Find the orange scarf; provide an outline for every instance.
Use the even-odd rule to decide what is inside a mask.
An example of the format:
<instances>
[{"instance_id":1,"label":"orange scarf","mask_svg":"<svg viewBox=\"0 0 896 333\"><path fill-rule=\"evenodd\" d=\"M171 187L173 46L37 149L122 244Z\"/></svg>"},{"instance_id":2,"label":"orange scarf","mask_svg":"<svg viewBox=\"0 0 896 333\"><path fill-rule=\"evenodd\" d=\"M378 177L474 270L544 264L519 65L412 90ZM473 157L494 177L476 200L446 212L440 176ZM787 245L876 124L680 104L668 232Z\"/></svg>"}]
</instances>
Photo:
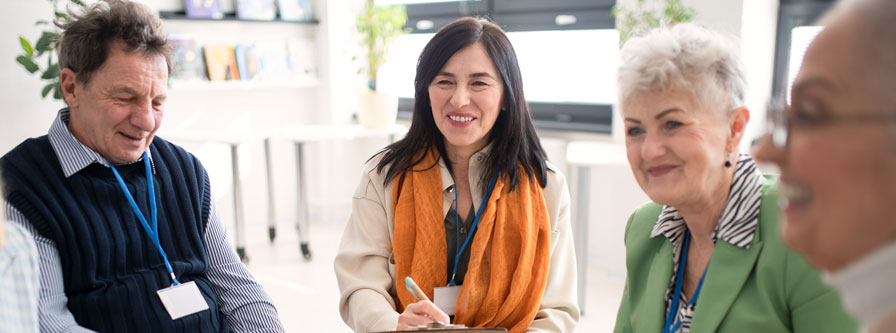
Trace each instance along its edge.
<instances>
[{"instance_id":1,"label":"orange scarf","mask_svg":"<svg viewBox=\"0 0 896 333\"><path fill-rule=\"evenodd\" d=\"M456 323L472 327L502 327L514 332L524 332L530 325L539 309L547 280L550 252L550 224L542 189L538 182L529 179L521 169L520 186L508 194L503 178L499 178L485 208L472 243L469 265L457 304ZM436 166L437 152L431 151L417 166L424 170L405 172L401 188L393 187L394 230L392 244L396 267L396 284L399 312L403 311L405 306L417 301L404 285L404 276L411 276L431 300L434 287L447 286L447 249L443 211L443 198L440 169Z\"/></svg>"}]
</instances>

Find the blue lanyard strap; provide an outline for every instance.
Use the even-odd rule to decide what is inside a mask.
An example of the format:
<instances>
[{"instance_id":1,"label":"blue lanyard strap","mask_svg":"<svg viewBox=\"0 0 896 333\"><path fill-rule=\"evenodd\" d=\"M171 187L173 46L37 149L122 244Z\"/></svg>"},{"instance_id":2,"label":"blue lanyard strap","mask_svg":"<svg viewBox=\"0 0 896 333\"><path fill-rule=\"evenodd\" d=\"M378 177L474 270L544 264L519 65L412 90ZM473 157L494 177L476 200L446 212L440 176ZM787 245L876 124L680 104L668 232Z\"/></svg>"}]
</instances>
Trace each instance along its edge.
<instances>
[{"instance_id":1,"label":"blue lanyard strap","mask_svg":"<svg viewBox=\"0 0 896 333\"><path fill-rule=\"evenodd\" d=\"M680 318L677 318L679 301L682 288L683 278L683 274L686 266L688 249L690 237L689 230L685 229L684 244L682 251L674 287L673 298L666 321L663 327L663 333L671 333L678 330L682 323ZM689 306L695 304L700 294L706 274L706 270L705 268L697 287L688 304Z\"/></svg>"},{"instance_id":2,"label":"blue lanyard strap","mask_svg":"<svg viewBox=\"0 0 896 333\"><path fill-rule=\"evenodd\" d=\"M150 226L141 210L140 210L119 173L113 164L107 161L110 167L133 211L140 222L143 228L150 237L156 247L161 255L167 270L172 279L173 286L179 284L173 271L173 269L160 243L158 233L157 212L157 208L155 200L153 179L151 165L147 153L144 151L143 158L146 173L148 192L151 214L152 226Z\"/></svg>"},{"instance_id":3,"label":"blue lanyard strap","mask_svg":"<svg viewBox=\"0 0 896 333\"><path fill-rule=\"evenodd\" d=\"M455 183L455 212L457 224L455 228L457 235L456 239L457 245L453 271L449 282L449 286L456 286L455 278L457 271L460 258L464 250L468 245L473 237L480 221L485 207L486 206L496 184L499 173L499 169L495 171L484 197L476 213L471 229L462 246L460 243L460 226L463 222L460 220L458 212L459 208L457 204L458 191Z\"/></svg>"}]
</instances>

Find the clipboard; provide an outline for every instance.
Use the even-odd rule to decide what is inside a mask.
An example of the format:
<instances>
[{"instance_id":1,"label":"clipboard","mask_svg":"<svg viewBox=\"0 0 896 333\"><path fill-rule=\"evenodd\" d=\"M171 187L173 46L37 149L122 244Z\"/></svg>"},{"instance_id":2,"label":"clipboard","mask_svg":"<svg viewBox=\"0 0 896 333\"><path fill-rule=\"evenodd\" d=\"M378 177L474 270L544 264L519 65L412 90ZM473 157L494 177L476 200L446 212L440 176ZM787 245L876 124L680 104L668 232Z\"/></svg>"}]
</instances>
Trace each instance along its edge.
<instances>
[{"instance_id":1,"label":"clipboard","mask_svg":"<svg viewBox=\"0 0 896 333\"><path fill-rule=\"evenodd\" d=\"M483 333L508 332L507 329L501 328L471 328L431 328L411 329L399 331L395 331L377 332L375 333L396 333L419 332L454 332L477 333Z\"/></svg>"},{"instance_id":2,"label":"clipboard","mask_svg":"<svg viewBox=\"0 0 896 333\"><path fill-rule=\"evenodd\" d=\"M480 333L509 332L504 328L480 328L466 327L463 325L446 325L436 322L429 323L431 324L411 328L400 331L376 332L379 333L394 333L417 332L455 332Z\"/></svg>"}]
</instances>

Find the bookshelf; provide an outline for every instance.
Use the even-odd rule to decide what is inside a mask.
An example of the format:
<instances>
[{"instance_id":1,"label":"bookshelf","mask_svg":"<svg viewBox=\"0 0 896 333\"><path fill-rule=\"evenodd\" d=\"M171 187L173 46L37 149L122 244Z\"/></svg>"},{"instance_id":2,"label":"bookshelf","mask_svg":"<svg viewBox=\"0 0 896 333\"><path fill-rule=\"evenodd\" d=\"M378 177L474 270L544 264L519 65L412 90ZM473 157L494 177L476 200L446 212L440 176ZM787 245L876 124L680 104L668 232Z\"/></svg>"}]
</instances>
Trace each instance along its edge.
<instances>
[{"instance_id":1,"label":"bookshelf","mask_svg":"<svg viewBox=\"0 0 896 333\"><path fill-rule=\"evenodd\" d=\"M316 19L295 21L291 20L281 20L279 17L273 20L255 20L241 19L234 13L225 13L223 17L219 19L211 18L198 18L188 17L184 11L159 10L159 15L162 19L169 20L201 21L207 22L210 21L220 21L225 22L230 21L253 22L270 22L292 24L306 24L315 25L321 23Z\"/></svg>"},{"instance_id":2,"label":"bookshelf","mask_svg":"<svg viewBox=\"0 0 896 333\"><path fill-rule=\"evenodd\" d=\"M205 65L204 80L195 77L196 64L190 64L187 78L178 78L172 72L172 79L169 83L169 89L176 93L211 93L220 92L220 100L252 98L253 92L268 94L280 92L303 92L319 86L318 23L317 19L306 21L264 20L248 20L239 18L234 14L225 14L224 18L218 19L188 17L184 10L158 10L159 15L163 19L166 31L173 39L184 39L191 43L195 43L200 66ZM266 43L268 50L273 45L280 45L298 43L299 47L287 46L275 55L275 73L268 70L264 75L247 80L208 80L208 64L203 49L205 45L232 46L247 46L254 50L257 43ZM279 75L283 70L292 71L290 75ZM303 50L294 53L294 49ZM175 56L176 61L183 60Z\"/></svg>"},{"instance_id":3,"label":"bookshelf","mask_svg":"<svg viewBox=\"0 0 896 333\"><path fill-rule=\"evenodd\" d=\"M173 81L169 83L169 88L181 92L222 91L220 92L235 91L258 90L300 89L317 87L320 81L316 79L296 79L294 80L262 81L251 80L247 81L234 80L230 81Z\"/></svg>"}]
</instances>

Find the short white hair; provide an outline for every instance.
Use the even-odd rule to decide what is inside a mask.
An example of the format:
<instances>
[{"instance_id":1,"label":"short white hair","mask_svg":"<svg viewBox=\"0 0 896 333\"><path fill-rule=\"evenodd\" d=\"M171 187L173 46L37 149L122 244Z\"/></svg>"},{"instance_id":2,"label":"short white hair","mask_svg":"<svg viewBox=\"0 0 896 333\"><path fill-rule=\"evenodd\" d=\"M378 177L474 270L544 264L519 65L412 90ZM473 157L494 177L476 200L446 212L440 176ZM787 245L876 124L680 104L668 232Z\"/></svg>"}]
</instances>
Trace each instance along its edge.
<instances>
[{"instance_id":1,"label":"short white hair","mask_svg":"<svg viewBox=\"0 0 896 333\"><path fill-rule=\"evenodd\" d=\"M702 103L725 103L724 108L729 112L744 105L744 101L747 85L738 47L733 43L732 39L700 26L690 23L682 23L669 28L657 28L642 37L633 38L627 41L620 52L620 64L618 70L618 106L637 93L661 93L671 88L685 89L693 92Z\"/></svg>"}]
</instances>

